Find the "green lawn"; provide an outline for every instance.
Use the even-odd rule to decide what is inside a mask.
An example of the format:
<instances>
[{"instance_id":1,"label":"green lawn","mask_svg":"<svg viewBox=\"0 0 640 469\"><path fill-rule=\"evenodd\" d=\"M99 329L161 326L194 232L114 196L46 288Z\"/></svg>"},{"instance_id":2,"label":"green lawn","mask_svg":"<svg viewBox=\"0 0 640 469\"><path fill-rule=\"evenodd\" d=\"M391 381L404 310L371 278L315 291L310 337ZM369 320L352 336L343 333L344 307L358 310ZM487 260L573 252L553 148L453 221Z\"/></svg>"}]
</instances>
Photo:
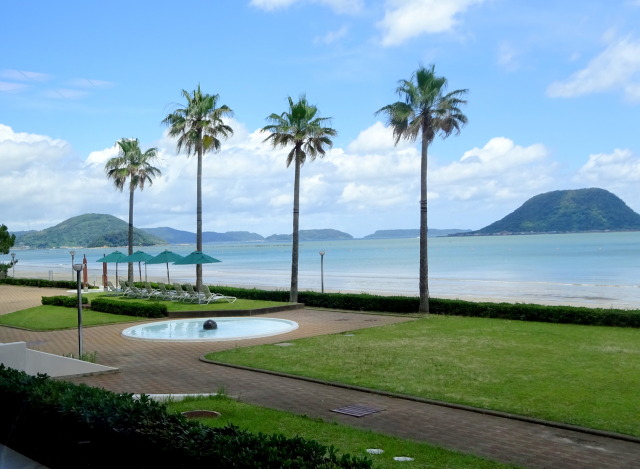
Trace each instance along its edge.
<instances>
[{"instance_id":1,"label":"green lawn","mask_svg":"<svg viewBox=\"0 0 640 469\"><path fill-rule=\"evenodd\" d=\"M640 329L566 325L461 317L431 316L412 322L356 331L352 335L341 334L297 340L294 346L280 347L269 345L235 349L206 355L210 359L433 399L457 403L640 436L640 402L637 397L640 386Z\"/></svg>"},{"instance_id":2,"label":"green lawn","mask_svg":"<svg viewBox=\"0 0 640 469\"><path fill-rule=\"evenodd\" d=\"M0 315L0 325L18 327L33 330L49 331L77 327L78 323L78 309L56 306L43 305L3 315ZM113 323L139 321L142 318L123 315L117 315L89 310L83 310L82 321L84 326L104 325Z\"/></svg>"},{"instance_id":3,"label":"green lawn","mask_svg":"<svg viewBox=\"0 0 640 469\"><path fill-rule=\"evenodd\" d=\"M32 330L41 330L46 331L77 327L78 321L76 308L43 305L0 316L0 325L19 327ZM241 310L262 308L284 304L275 302L247 300L238 299L233 303L222 302L213 304L205 305L165 301L169 311L200 311ZM145 319L139 317L98 312L88 309L83 309L83 326L101 325L114 323L140 321ZM147 300L119 299L124 303L131 301L143 302ZM104 295L100 294L90 294L89 299ZM158 321L165 318L157 318Z\"/></svg>"},{"instance_id":4,"label":"green lawn","mask_svg":"<svg viewBox=\"0 0 640 469\"><path fill-rule=\"evenodd\" d=\"M368 456L373 462L375 468L382 469L402 467L411 468L488 469L504 469L512 467L432 446L425 443L414 442L334 423L330 423L317 419L242 403L223 396L216 396L208 398L189 398L183 401L168 403L170 412L181 412L189 410L214 410L221 413L221 417L217 419L200 419L202 423L214 427L232 424L255 433L271 434L275 432L290 437L298 436L319 442L327 446L335 446L341 455L346 453L356 456ZM392 459L396 456L412 457L415 461L399 462ZM366 452L369 448L385 450L381 455L373 455Z\"/></svg>"}]
</instances>

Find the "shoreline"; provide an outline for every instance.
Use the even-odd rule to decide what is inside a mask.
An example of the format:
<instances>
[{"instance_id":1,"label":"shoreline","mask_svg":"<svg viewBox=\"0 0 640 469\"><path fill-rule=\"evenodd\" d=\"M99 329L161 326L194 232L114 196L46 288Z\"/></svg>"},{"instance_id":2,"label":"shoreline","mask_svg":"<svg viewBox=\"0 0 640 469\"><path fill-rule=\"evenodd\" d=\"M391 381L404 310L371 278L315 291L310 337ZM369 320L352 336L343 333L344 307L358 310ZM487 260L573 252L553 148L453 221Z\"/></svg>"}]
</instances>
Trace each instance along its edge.
<instances>
[{"instance_id":1,"label":"shoreline","mask_svg":"<svg viewBox=\"0 0 640 469\"><path fill-rule=\"evenodd\" d=\"M603 293L600 290L617 287L582 285L569 285L574 291L569 294L565 290L567 285L562 285L562 290L554 291L554 285L535 285L539 290L525 291L502 285L497 282L483 281L470 290L470 282L458 281L461 286L457 285L448 292L443 291L447 286L451 287L451 280L445 280L442 286L442 279L429 279L431 298L458 300L477 302L538 304L548 306L574 306L579 307L635 310L640 308L640 302L625 301L610 296L610 290ZM267 282L253 282L236 278L235 281L219 282L209 282L205 273L204 280L210 287L221 286L270 290L289 290L289 286L282 286L269 281L270 275L265 275ZM71 279L71 273L49 270L45 272L30 267L29 269L20 269L16 274L16 278L29 278L76 281ZM365 291L361 288L357 290L325 288L326 293L366 293L383 296L418 296L417 287L415 293L386 291ZM90 284L102 287L102 269L90 268L88 278ZM171 283L195 283L195 277L187 277L176 275L171 277ZM167 278L154 273L146 276L149 282L165 282ZM309 291L320 292L320 288L299 287L299 291ZM115 273L109 271L109 280L115 284ZM134 280L139 281L138 269L134 267ZM126 268L118 273L119 280L126 274ZM640 292L640 287L629 287L619 286L616 288L634 288ZM7 277L13 277L10 269ZM544 293L539 292L540 288L546 289ZM144 282L145 275L143 270L142 278Z\"/></svg>"}]
</instances>

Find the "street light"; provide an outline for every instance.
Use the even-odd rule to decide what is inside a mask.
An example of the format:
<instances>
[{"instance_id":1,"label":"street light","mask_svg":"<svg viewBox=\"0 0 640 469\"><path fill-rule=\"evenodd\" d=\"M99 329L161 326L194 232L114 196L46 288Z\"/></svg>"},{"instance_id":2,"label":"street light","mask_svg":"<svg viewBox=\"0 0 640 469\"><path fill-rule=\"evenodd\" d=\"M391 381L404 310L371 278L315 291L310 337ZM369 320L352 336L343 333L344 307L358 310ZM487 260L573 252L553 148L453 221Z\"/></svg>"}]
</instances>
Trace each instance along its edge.
<instances>
[{"instance_id":1,"label":"street light","mask_svg":"<svg viewBox=\"0 0 640 469\"><path fill-rule=\"evenodd\" d=\"M321 259L321 293L324 293L324 281L323 276L324 278L323 269L323 258L325 254L325 251L321 251L319 252Z\"/></svg>"},{"instance_id":2,"label":"street light","mask_svg":"<svg viewBox=\"0 0 640 469\"><path fill-rule=\"evenodd\" d=\"M73 250L71 251L70 252L71 257L72 271L72 281L74 278L74 261L75 251Z\"/></svg>"},{"instance_id":3,"label":"street light","mask_svg":"<svg viewBox=\"0 0 640 469\"><path fill-rule=\"evenodd\" d=\"M15 258L16 254L15 253L11 253L12 261L12 273L14 279L15 277Z\"/></svg>"},{"instance_id":4,"label":"street light","mask_svg":"<svg viewBox=\"0 0 640 469\"><path fill-rule=\"evenodd\" d=\"M82 292L81 279L80 275L83 268L83 264L73 264L72 267L77 275L77 287L78 309L78 335L79 351L79 355L78 359L82 360L83 352L82 323ZM74 253L74 251L71 252Z\"/></svg>"}]
</instances>

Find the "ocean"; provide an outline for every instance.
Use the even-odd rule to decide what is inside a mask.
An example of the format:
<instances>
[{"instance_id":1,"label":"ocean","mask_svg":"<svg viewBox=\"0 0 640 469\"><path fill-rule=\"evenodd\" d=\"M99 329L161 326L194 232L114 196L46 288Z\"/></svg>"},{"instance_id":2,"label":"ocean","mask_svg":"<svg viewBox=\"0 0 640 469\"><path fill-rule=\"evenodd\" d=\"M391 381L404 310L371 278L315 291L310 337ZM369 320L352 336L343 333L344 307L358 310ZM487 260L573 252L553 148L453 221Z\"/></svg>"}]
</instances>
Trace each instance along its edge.
<instances>
[{"instance_id":1,"label":"ocean","mask_svg":"<svg viewBox=\"0 0 640 469\"><path fill-rule=\"evenodd\" d=\"M429 284L431 297L460 299L631 308L640 308L640 232L611 233L549 234L539 235L429 238ZM418 239L351 240L300 242L299 290L319 290L323 279L325 291L418 296L419 243ZM203 251L222 262L203 265L203 279L206 284L265 288L288 289L290 281L291 243L263 243L221 243L204 245ZM46 250L16 250L15 276L72 280L70 249L50 249ZM101 286L102 264L96 260L115 249L91 249L77 248L74 260L79 263L86 254L90 282ZM171 281L195 282L195 267L169 264ZM171 245L136 248L153 255L166 249L185 255L196 249L194 245ZM166 264L146 265L146 275L150 281L168 277ZM115 280L116 264L108 264L109 279ZM118 277L126 273L126 264L118 264ZM320 250L324 252L322 280ZM0 256L0 261L9 262L10 256ZM139 279L139 268L135 263L135 278ZM141 267L143 281L145 277L144 262ZM126 247L119 250L126 253Z\"/></svg>"}]
</instances>

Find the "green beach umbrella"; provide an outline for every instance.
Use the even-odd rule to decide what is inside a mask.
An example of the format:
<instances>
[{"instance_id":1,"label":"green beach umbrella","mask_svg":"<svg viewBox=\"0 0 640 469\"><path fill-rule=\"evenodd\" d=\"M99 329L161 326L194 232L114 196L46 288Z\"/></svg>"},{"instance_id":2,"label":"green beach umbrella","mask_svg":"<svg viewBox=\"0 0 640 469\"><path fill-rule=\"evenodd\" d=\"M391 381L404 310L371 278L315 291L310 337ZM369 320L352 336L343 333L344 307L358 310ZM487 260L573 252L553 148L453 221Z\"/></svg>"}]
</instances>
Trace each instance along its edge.
<instances>
[{"instance_id":1,"label":"green beach umbrella","mask_svg":"<svg viewBox=\"0 0 640 469\"><path fill-rule=\"evenodd\" d=\"M121 260L120 262L138 262L139 266L139 277L141 282L141 262L145 262L145 281L147 281L146 262L154 257L151 255L139 250Z\"/></svg>"},{"instance_id":2,"label":"green beach umbrella","mask_svg":"<svg viewBox=\"0 0 640 469\"><path fill-rule=\"evenodd\" d=\"M97 260L97 262L108 263L116 263L116 285L118 282L118 263L123 261L122 259L127 257L126 255L117 250Z\"/></svg>"},{"instance_id":3,"label":"green beach umbrella","mask_svg":"<svg viewBox=\"0 0 640 469\"><path fill-rule=\"evenodd\" d=\"M210 256L200 251L194 251L180 260L174 262L175 265L183 265L213 263L217 263L221 261Z\"/></svg>"},{"instance_id":4,"label":"green beach umbrella","mask_svg":"<svg viewBox=\"0 0 640 469\"><path fill-rule=\"evenodd\" d=\"M170 284L169 267L169 262L173 263L179 260L183 259L183 256L168 250L166 250L146 261L146 264L157 264L166 263L167 269L167 276L168 284Z\"/></svg>"}]
</instances>

